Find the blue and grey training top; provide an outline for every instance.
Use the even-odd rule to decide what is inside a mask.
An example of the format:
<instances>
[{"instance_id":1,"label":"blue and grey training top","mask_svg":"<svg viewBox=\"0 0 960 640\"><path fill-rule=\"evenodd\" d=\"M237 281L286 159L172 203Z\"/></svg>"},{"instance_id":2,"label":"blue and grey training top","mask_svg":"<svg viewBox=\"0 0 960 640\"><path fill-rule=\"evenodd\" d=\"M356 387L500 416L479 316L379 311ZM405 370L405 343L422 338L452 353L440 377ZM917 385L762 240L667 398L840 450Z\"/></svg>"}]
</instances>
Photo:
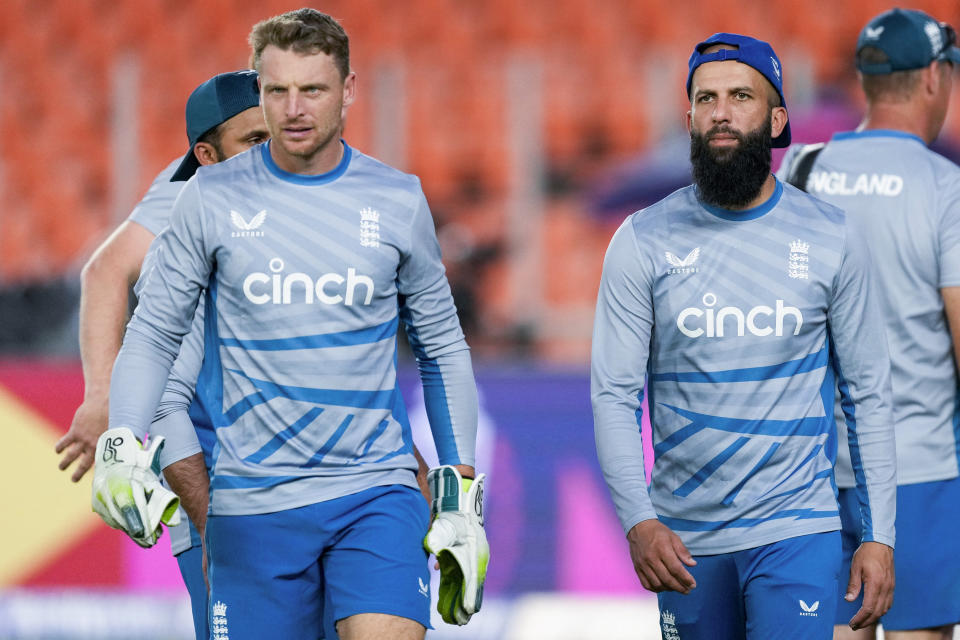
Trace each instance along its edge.
<instances>
[{"instance_id":1,"label":"blue and grey training top","mask_svg":"<svg viewBox=\"0 0 960 640\"><path fill-rule=\"evenodd\" d=\"M960 419L957 371L940 289L960 286L960 167L926 147L921 138L892 129L837 133L817 157L805 187L812 194L845 210L857 223L871 251L881 317L885 324L890 354L899 485L957 478L960 453ZM840 487L854 486L849 453L842 446L838 454L837 481ZM788 171L798 147L793 147L784 158L780 175Z\"/></svg>"},{"instance_id":2,"label":"blue and grey training top","mask_svg":"<svg viewBox=\"0 0 960 640\"><path fill-rule=\"evenodd\" d=\"M613 237L605 258L595 318L592 357L592 395L599 460L625 531L643 520L657 518L679 535L692 554L730 553L796 536L840 529L833 474L837 443L833 413L834 371L840 376L851 416L850 447L855 453L864 540L894 545L895 461L886 342L861 237L851 230L844 212L778 181L772 198L752 210L733 212L701 204L690 186L629 217ZM640 408L646 382L648 386L655 459L649 492L645 481L640 426Z\"/></svg>"},{"instance_id":3,"label":"blue and grey training top","mask_svg":"<svg viewBox=\"0 0 960 640\"><path fill-rule=\"evenodd\" d=\"M190 329L198 301L204 300L204 357L198 388L218 437L212 456L211 513L218 515L262 513L294 508L390 483L416 487L412 437L396 377L396 332L402 321L418 361L440 463L473 465L477 414L476 390L469 355L447 282L431 216L417 178L391 168L345 145L341 163L327 174L308 176L284 172L271 160L268 142L219 164L200 168L178 197L168 229L159 237L155 265L146 274L139 305L128 329L111 383L111 426L127 425L141 436L151 422L182 338Z\"/></svg>"},{"instance_id":4,"label":"blue and grey training top","mask_svg":"<svg viewBox=\"0 0 960 640\"><path fill-rule=\"evenodd\" d=\"M185 184L183 181L171 182L171 178L182 160L178 157L156 176L144 197L135 207L127 219L142 226L155 236L159 235L168 225L174 202ZM163 467L200 451L201 443L194 431L194 424L188 416L169 412L149 428L152 435L164 435L166 441L160 460ZM181 511L181 524L168 529L172 553L176 555L200 544L199 536L193 534L185 512ZM142 273L148 271L152 262L152 252L148 252L141 269ZM189 414L199 421L201 417L195 405ZM208 432L204 434L203 442L212 448ZM139 296L142 280L137 283L135 293Z\"/></svg>"},{"instance_id":5,"label":"blue and grey training top","mask_svg":"<svg viewBox=\"0 0 960 640\"><path fill-rule=\"evenodd\" d=\"M165 167L154 179L146 194L129 215L127 219L141 225L155 236L159 235L168 225L173 206L176 199L185 183L181 181L171 182L171 177L178 167L182 159L178 158Z\"/></svg>"}]
</instances>

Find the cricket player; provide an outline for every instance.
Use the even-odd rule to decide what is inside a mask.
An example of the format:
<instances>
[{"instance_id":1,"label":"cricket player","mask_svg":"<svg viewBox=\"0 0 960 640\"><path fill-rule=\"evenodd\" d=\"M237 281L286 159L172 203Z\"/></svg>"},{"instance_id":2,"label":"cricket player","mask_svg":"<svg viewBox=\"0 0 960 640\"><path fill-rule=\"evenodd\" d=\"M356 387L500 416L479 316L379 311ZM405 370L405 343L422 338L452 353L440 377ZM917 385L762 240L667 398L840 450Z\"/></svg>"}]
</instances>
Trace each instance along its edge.
<instances>
[{"instance_id":1,"label":"cricket player","mask_svg":"<svg viewBox=\"0 0 960 640\"><path fill-rule=\"evenodd\" d=\"M694 184L629 217L614 236L606 254L597 305L592 352L592 394L598 457L629 542L632 561L643 586L658 593L663 638L704 639L830 639L840 579L840 519L832 478L837 446L832 393L839 379L850 421L849 444L856 460L856 490L863 542L854 558L849 584L865 591L864 604L851 623L857 627L872 623L889 608L893 582L895 461L886 340L863 240L843 212L779 181L770 172L771 146L788 146L790 133L779 60L768 43L740 35L719 32L697 45L690 58L687 85ZM648 387L655 458L650 489L645 484L639 413L646 383Z\"/></svg>"},{"instance_id":2,"label":"cricket player","mask_svg":"<svg viewBox=\"0 0 960 640\"><path fill-rule=\"evenodd\" d=\"M60 464L61 471L77 461L72 480L79 481L93 463L97 440L107 427L108 388L111 368L120 346L127 317L129 290L138 279L144 257L151 242L168 224L174 200L187 180L199 166L214 164L264 141L269 137L259 105L259 94L255 72L248 70L217 75L196 88L187 101L186 124L190 149L158 174L147 193L130 215L93 255L83 271L80 317L80 342L84 371L85 395L68 432L57 444L57 453L65 453ZM207 589L203 578L201 537L193 523L201 525L207 513L203 505L207 491L204 482L192 487L177 483L179 470L203 468L200 442L212 450L213 432L201 408L194 404L189 413L200 434L177 449L169 446L160 451L158 463L167 470L167 478L178 492L193 491L200 503L189 520L170 530L171 547L190 595L196 638L207 638ZM143 546L151 546L156 540L152 531L134 539ZM158 425L150 431L161 432L165 425Z\"/></svg>"},{"instance_id":3,"label":"cricket player","mask_svg":"<svg viewBox=\"0 0 960 640\"><path fill-rule=\"evenodd\" d=\"M353 149L341 139L345 115L356 94L356 76L350 68L348 38L337 21L313 9L298 10L258 23L251 33L254 65L260 75L261 98L271 141L225 162L199 171L178 196L169 227L158 239L155 264L145 275L141 298L114 368L110 392L110 428L98 442L97 469L107 485L127 487L102 496L113 514L131 494L148 531L161 522L150 470L139 447L164 390L172 364L201 297L204 305L204 359L198 389L215 429L207 529L212 637L316 639L320 632L324 596L343 640L371 637L422 638L429 619L430 596L425 547L436 554L441 567L439 606L446 621L463 625L479 609L488 556L482 525L482 477L473 472L477 399L470 359L445 277L431 217L418 181ZM396 330L403 321L419 364L429 416L441 465L429 472L434 523L417 489L415 458L408 420L396 380ZM133 448L122 465L107 445L118 437Z\"/></svg>"},{"instance_id":4,"label":"cricket player","mask_svg":"<svg viewBox=\"0 0 960 640\"><path fill-rule=\"evenodd\" d=\"M874 258L872 267L889 345L897 459L896 586L893 606L881 619L886 639L950 639L960 618L960 541L956 511L960 503L957 354L955 333L960 331L960 168L927 148L941 130L949 104L954 64L960 61L954 30L921 11L894 9L876 16L863 29L858 37L856 63L867 104L866 117L855 132L836 133L826 145L798 146L789 150L778 174L814 195L845 210L858 224ZM856 505L854 461L845 445L842 406L836 408L841 436L836 477L839 486L845 567L859 543L859 513ZM875 625L854 633L845 625L860 604L852 589L841 583L836 636L846 640L875 637Z\"/></svg>"}]
</instances>

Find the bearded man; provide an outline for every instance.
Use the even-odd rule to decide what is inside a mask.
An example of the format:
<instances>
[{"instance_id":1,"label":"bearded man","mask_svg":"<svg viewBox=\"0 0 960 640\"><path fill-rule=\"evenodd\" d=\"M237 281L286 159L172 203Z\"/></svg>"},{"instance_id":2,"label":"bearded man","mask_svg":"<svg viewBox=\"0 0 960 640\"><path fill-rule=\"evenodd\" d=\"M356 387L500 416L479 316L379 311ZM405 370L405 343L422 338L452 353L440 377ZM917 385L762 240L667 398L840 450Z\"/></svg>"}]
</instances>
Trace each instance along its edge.
<instances>
[{"instance_id":1,"label":"bearded man","mask_svg":"<svg viewBox=\"0 0 960 640\"><path fill-rule=\"evenodd\" d=\"M698 44L690 59L687 86L694 184L629 217L613 237L605 258L597 306L592 349L592 396L598 457L629 543L631 559L643 587L658 593L662 637L692 639L831 638L841 576L841 527L833 475L837 446L833 391L839 384L847 412L849 446L855 461L862 543L852 563L849 584L864 592L863 606L850 623L855 627L871 624L890 607L892 593L896 466L890 398L890 362L866 247L843 211L779 181L771 172L771 147L788 147L791 138L779 60L769 44L749 37L721 32ZM649 489L645 478L639 416L644 393L649 393L655 463Z\"/></svg>"}]
</instances>

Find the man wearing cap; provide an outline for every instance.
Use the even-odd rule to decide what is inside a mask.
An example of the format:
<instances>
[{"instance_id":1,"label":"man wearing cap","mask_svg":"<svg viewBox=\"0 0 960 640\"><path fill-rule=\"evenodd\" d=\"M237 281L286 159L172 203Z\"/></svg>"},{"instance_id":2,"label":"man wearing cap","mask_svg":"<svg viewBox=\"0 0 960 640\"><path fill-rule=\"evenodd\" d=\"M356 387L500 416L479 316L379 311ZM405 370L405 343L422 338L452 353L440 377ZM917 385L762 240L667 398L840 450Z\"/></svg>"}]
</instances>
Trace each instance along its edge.
<instances>
[{"instance_id":1,"label":"man wearing cap","mask_svg":"<svg viewBox=\"0 0 960 640\"><path fill-rule=\"evenodd\" d=\"M828 202L844 209L857 223L875 259L873 265L889 345L897 458L896 587L893 607L880 620L887 638L952 638L953 626L960 621L960 540L956 512L960 500L957 361L960 354L960 221L960 168L927 148L942 128L951 94L953 65L960 60L953 29L921 11L894 9L876 16L863 28L857 43L856 63L867 104L866 116L856 131L835 134L827 144L799 145L787 153L778 175ZM841 443L836 472L843 525L844 562L847 567L859 542L859 511L854 493L856 460ZM845 626L860 603L856 591L841 583L841 601L836 620L839 639L874 638L875 626L856 633ZM839 403L836 410L843 444L843 413Z\"/></svg>"},{"instance_id":2,"label":"man wearing cap","mask_svg":"<svg viewBox=\"0 0 960 640\"><path fill-rule=\"evenodd\" d=\"M83 269L80 314L80 342L86 393L68 432L56 445L56 452L65 454L59 465L62 471L77 461L72 480L78 482L93 464L97 440L107 427L109 381L113 363L119 350L128 314L128 298L130 289L139 277L142 263L152 240L167 226L174 201L185 183L201 165L215 164L269 138L260 107L256 72L239 71L217 75L200 85L189 97L186 108L187 133L191 149L158 174L146 195L129 216L96 251ZM171 546L190 594L197 638L207 638L206 589L202 573L200 536L192 525L184 523L171 529ZM196 435L191 446L178 448L169 445L161 451L160 464L167 467L166 476L176 490L184 491L176 482L179 469L205 468ZM190 415L198 429L198 436L208 452L213 435L202 429L210 421L194 406ZM148 547L155 542L155 531L149 531L137 541ZM206 515L202 510L190 514L192 520L201 520ZM202 496L206 490L195 485L192 490Z\"/></svg>"},{"instance_id":3,"label":"man wearing cap","mask_svg":"<svg viewBox=\"0 0 960 640\"><path fill-rule=\"evenodd\" d=\"M845 405L855 419L848 437L858 460L857 493L862 511L862 545L851 570L851 583L865 591L864 605L853 625L870 624L889 607L893 584L895 464L886 342L865 248L843 212L782 183L770 174L771 146L788 146L790 135L779 60L767 42L721 32L698 44L690 58L687 85L694 184L629 217L613 237L605 258L594 327L592 359L592 389L598 457L628 539L632 561L643 587L658 593L663 638L694 638L830 638L840 579L840 519L832 480L837 442L833 413L834 373L841 374ZM647 384L656 459L649 488L645 483L639 416Z\"/></svg>"}]
</instances>

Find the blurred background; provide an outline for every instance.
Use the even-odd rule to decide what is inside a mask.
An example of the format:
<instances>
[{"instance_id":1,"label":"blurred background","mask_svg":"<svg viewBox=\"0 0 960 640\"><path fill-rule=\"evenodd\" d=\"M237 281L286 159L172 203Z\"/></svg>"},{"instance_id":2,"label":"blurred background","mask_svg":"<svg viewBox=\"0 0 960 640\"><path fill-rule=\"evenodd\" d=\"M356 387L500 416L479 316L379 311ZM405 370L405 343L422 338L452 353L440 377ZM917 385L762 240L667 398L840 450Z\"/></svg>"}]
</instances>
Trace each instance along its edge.
<instances>
[{"instance_id":1,"label":"blurred background","mask_svg":"<svg viewBox=\"0 0 960 640\"><path fill-rule=\"evenodd\" d=\"M689 183L684 88L687 60L693 45L718 30L745 33L770 41L782 60L794 141L813 142L858 124L862 102L851 65L857 33L870 17L894 5L882 0L808 0L802 4L749 0L733 3L663 0L341 0L312 5L340 19L351 38L352 64L359 77L359 98L350 110L345 137L353 147L420 176L435 217L448 272L475 361L482 402L481 468L489 473L487 525L493 554L484 609L464 630L439 629L428 636L497 639L657 638L656 604L639 586L594 455L588 371L593 309L605 247L624 216ZM0 638L189 638L191 628L186 597L166 540L143 552L89 512L89 476L76 486L58 469L54 443L66 430L83 394L77 337L79 272L95 247L127 216L158 171L187 150L183 110L189 91L215 73L246 67L251 24L303 3L260 0L4 0L0 4L0 430L2 509L0 517ZM958 0L902 2L958 26ZM953 108L936 149L957 159L960 110ZM410 357L403 363L408 402L416 422L420 399Z\"/></svg>"}]
</instances>

